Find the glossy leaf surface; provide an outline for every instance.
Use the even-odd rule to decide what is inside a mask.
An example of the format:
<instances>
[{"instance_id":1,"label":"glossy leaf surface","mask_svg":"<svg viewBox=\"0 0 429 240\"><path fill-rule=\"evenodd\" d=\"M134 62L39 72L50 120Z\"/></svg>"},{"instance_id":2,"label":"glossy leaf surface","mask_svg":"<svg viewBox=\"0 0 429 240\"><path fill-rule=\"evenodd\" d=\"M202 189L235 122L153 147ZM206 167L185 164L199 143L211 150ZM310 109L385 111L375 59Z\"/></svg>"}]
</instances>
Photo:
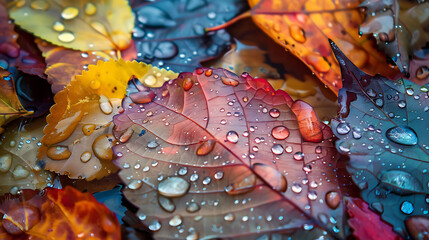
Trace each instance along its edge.
<instances>
[{"instance_id":1,"label":"glossy leaf surface","mask_svg":"<svg viewBox=\"0 0 429 240\"><path fill-rule=\"evenodd\" d=\"M414 56L414 52L421 49L426 46L429 38L429 25L428 16L429 2L425 1L390 0L382 1L366 0L360 6L367 8L365 21L361 24L360 29L361 33L366 34L372 34L377 40L378 45L396 64L401 71L406 72L410 71L409 58Z\"/></svg>"},{"instance_id":2,"label":"glossy leaf surface","mask_svg":"<svg viewBox=\"0 0 429 240\"><path fill-rule=\"evenodd\" d=\"M3 216L1 221L2 227L0 231L0 236L4 239L59 239L59 240L84 238L85 239L95 239L112 240L121 239L119 223L114 214L109 211L107 207L97 202L95 198L90 194L81 192L71 187L66 187L65 189L61 189L48 188L39 193L31 190L24 190L18 195L5 195L0 201L0 212Z\"/></svg>"},{"instance_id":3,"label":"glossy leaf surface","mask_svg":"<svg viewBox=\"0 0 429 240\"><path fill-rule=\"evenodd\" d=\"M149 79L155 82L168 80L177 76L175 73L157 69L143 63L110 60L106 62L99 61L97 65L92 65L74 80L63 90L56 94L54 98L56 104L51 109L51 113L47 118L48 124L44 130L45 135L42 139L38 157L42 165L46 165L46 169L67 175L72 178L84 178L88 180L97 179L108 175L117 170L112 162L113 154L111 148L116 142L111 132L112 126L111 121L113 116L119 112L122 98L125 97L128 81L134 77L140 78L143 84Z\"/></svg>"},{"instance_id":4,"label":"glossy leaf surface","mask_svg":"<svg viewBox=\"0 0 429 240\"><path fill-rule=\"evenodd\" d=\"M350 157L349 170L355 182L361 189L363 199L370 204L371 208L379 211L383 219L393 225L395 231L404 236L408 235L405 229L404 221L411 216L426 214L429 209L427 202L429 176L428 172L429 164L429 157L428 136L429 126L426 121L429 117L429 108L428 85L420 86L404 79L392 81L382 76L373 76L365 74L361 71L347 59L334 43L333 49L342 68L343 86L339 95L339 116L332 121L332 128L335 134L339 139L336 143L338 151Z\"/></svg>"},{"instance_id":5,"label":"glossy leaf surface","mask_svg":"<svg viewBox=\"0 0 429 240\"><path fill-rule=\"evenodd\" d=\"M350 217L348 221L349 225L353 230L353 234L357 239L368 240L376 240L380 239L398 240L403 239L394 233L391 226L381 220L380 216L375 213L376 212L371 211L367 203L362 200L358 198L348 198L346 202L347 206L347 211Z\"/></svg>"},{"instance_id":6,"label":"glossy leaf surface","mask_svg":"<svg viewBox=\"0 0 429 240\"><path fill-rule=\"evenodd\" d=\"M122 49L127 48L130 42L134 21L134 17L126 0L111 0L107 1L97 0L87 1L89 0L69 0L65 1L53 0L40 0L36 1L20 0L18 1L11 1L9 8L10 17L22 28L45 40L57 45L73 49L85 51L101 50Z\"/></svg>"},{"instance_id":7,"label":"glossy leaf surface","mask_svg":"<svg viewBox=\"0 0 429 240\"><path fill-rule=\"evenodd\" d=\"M122 169L119 174L128 187L124 191L125 196L140 209L137 215L159 239L174 235L178 238L193 237L244 237L248 234L255 236L278 232L289 232L298 229L311 229L318 224L328 231L339 236L343 236L343 206L334 169L337 160L330 129L318 121L311 107L303 101L294 101L283 91L273 89L265 79L254 79L245 73L238 76L224 69L198 68L192 73L182 73L175 81L171 81L159 89L152 89L156 95L153 101L145 104L136 104L129 108L124 106L125 111L114 118L114 134L121 143L113 149L119 158L115 162ZM336 224L328 221L331 216ZM178 231L178 225L186 231Z\"/></svg>"},{"instance_id":8,"label":"glossy leaf surface","mask_svg":"<svg viewBox=\"0 0 429 240\"><path fill-rule=\"evenodd\" d=\"M242 11L247 7L245 2L238 0L229 1L225 0L162 0L149 3L137 4L133 7L136 17L135 28L133 34L133 38L136 43L137 55L137 60L153 64L154 66L163 67L177 72L190 71L199 66L201 61L218 56L226 50L231 42L231 36L224 30L206 33L205 28L213 27L224 23Z\"/></svg>"},{"instance_id":9,"label":"glossy leaf surface","mask_svg":"<svg viewBox=\"0 0 429 240\"><path fill-rule=\"evenodd\" d=\"M308 0L304 1L300 0L289 1L271 0L249 0L249 3L252 8L252 17L257 25L277 42L293 53L309 66L320 79L332 90L337 93L341 87L340 69L330 48L328 39L332 39L341 47L354 63L365 71L373 74L381 72L389 76L394 76L395 71L387 66L383 53L378 52L372 41L367 37L363 37L359 36L358 26L364 20L358 8L360 1L356 0L335 1L331 0Z\"/></svg>"},{"instance_id":10,"label":"glossy leaf surface","mask_svg":"<svg viewBox=\"0 0 429 240\"><path fill-rule=\"evenodd\" d=\"M42 189L50 185L53 181L52 175L50 172L42 170L36 163L37 150L40 145L40 141L43 135L42 130L46 123L44 118L31 120L25 119L11 123L2 135L0 142L0 194L11 193L15 194L19 189Z\"/></svg>"}]
</instances>

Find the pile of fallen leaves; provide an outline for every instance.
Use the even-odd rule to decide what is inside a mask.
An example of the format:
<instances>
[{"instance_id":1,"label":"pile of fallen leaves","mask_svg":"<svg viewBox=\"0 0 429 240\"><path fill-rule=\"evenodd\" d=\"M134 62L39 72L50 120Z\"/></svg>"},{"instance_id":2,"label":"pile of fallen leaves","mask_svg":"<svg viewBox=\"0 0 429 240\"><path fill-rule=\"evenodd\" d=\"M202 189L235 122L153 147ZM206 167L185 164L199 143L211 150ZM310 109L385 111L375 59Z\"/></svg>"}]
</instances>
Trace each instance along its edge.
<instances>
[{"instance_id":1,"label":"pile of fallen leaves","mask_svg":"<svg viewBox=\"0 0 429 240\"><path fill-rule=\"evenodd\" d=\"M0 0L0 215L0 239L7 239L362 239L429 239L429 2L421 0L213 0Z\"/></svg>"}]
</instances>

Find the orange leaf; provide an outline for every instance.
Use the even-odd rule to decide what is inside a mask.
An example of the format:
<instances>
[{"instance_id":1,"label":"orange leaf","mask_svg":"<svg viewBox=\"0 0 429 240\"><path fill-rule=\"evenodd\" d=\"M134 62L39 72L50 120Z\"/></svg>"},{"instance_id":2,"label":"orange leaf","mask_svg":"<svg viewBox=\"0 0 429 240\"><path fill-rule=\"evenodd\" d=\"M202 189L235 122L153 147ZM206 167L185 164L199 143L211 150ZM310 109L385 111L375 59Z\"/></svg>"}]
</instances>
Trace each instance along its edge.
<instances>
[{"instance_id":1,"label":"orange leaf","mask_svg":"<svg viewBox=\"0 0 429 240\"><path fill-rule=\"evenodd\" d=\"M32 190L22 190L19 195L14 196L9 194L3 197L0 202L0 211L3 216L1 223L2 227L0 231L0 237L15 239L59 239L57 240L76 239L113 240L120 239L120 228L119 223L116 217L107 207L100 203L98 203L92 195L88 193L83 193L71 187L68 186L64 189L47 188L41 192L37 192Z\"/></svg>"},{"instance_id":2,"label":"orange leaf","mask_svg":"<svg viewBox=\"0 0 429 240\"><path fill-rule=\"evenodd\" d=\"M395 71L387 66L385 58L382 53L378 52L373 41L370 41L369 37L363 37L359 36L358 26L364 20L358 8L360 0L351 0L341 1L325 0L321 1L313 0L295 0L291 1L273 0L249 0L249 3L252 8L252 17L256 24L278 43L294 54L310 67L319 78L331 89L337 93L341 87L341 78L339 66L330 48L328 39L334 40L352 61L358 66L365 71L372 74L379 73L394 77Z\"/></svg>"}]
</instances>

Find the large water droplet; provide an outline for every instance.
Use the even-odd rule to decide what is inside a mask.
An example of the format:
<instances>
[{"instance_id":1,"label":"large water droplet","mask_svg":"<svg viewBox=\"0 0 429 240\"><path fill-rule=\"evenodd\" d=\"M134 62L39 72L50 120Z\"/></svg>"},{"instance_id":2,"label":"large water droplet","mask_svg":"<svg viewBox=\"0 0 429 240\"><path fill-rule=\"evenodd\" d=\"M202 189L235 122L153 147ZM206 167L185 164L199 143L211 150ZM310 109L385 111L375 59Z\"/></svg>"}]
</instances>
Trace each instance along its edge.
<instances>
[{"instance_id":1,"label":"large water droplet","mask_svg":"<svg viewBox=\"0 0 429 240\"><path fill-rule=\"evenodd\" d=\"M274 144L271 149L272 152L276 155L281 155L284 151L284 147L283 149L282 145L278 144Z\"/></svg>"},{"instance_id":2,"label":"large water droplet","mask_svg":"<svg viewBox=\"0 0 429 240\"><path fill-rule=\"evenodd\" d=\"M294 160L299 161L305 160L304 159L304 153L302 152L296 152L293 156Z\"/></svg>"},{"instance_id":3,"label":"large water droplet","mask_svg":"<svg viewBox=\"0 0 429 240\"><path fill-rule=\"evenodd\" d=\"M94 151L95 156L101 160L111 161L113 158L113 152L112 147L116 144L116 140L112 134L104 134L99 136L94 140L94 141L92 145L93 153Z\"/></svg>"},{"instance_id":4,"label":"large water droplet","mask_svg":"<svg viewBox=\"0 0 429 240\"><path fill-rule=\"evenodd\" d=\"M147 91L143 91L130 94L129 96L133 102L139 104L143 104L151 102L155 97L155 93L153 91L149 90Z\"/></svg>"},{"instance_id":5,"label":"large water droplet","mask_svg":"<svg viewBox=\"0 0 429 240\"><path fill-rule=\"evenodd\" d=\"M62 32L58 35L58 39L63 42L68 43L74 41L75 37L75 36L72 32L68 31L64 31Z\"/></svg>"},{"instance_id":6,"label":"large water droplet","mask_svg":"<svg viewBox=\"0 0 429 240\"><path fill-rule=\"evenodd\" d=\"M169 225L173 227L176 227L182 224L182 217L177 215L175 216L173 216L169 221Z\"/></svg>"},{"instance_id":7,"label":"large water droplet","mask_svg":"<svg viewBox=\"0 0 429 240\"><path fill-rule=\"evenodd\" d=\"M345 122L342 122L338 124L336 130L338 134L343 135L347 134L349 133L351 129L349 124Z\"/></svg>"},{"instance_id":8,"label":"large water droplet","mask_svg":"<svg viewBox=\"0 0 429 240\"><path fill-rule=\"evenodd\" d=\"M8 153L5 154L0 156L0 172L3 173L8 172L11 166L12 162L12 155Z\"/></svg>"},{"instance_id":9,"label":"large water droplet","mask_svg":"<svg viewBox=\"0 0 429 240\"><path fill-rule=\"evenodd\" d=\"M64 19L69 20L73 19L77 17L79 13L79 10L75 7L66 7L66 9L65 7L61 13L61 17Z\"/></svg>"},{"instance_id":10,"label":"large water droplet","mask_svg":"<svg viewBox=\"0 0 429 240\"><path fill-rule=\"evenodd\" d=\"M231 86L236 86L239 84L239 80L238 82L237 80L225 77L221 77L221 80L223 84Z\"/></svg>"},{"instance_id":11,"label":"large water droplet","mask_svg":"<svg viewBox=\"0 0 429 240\"><path fill-rule=\"evenodd\" d=\"M155 220L151 221L148 227L151 231L159 231L161 228L161 224L158 220Z\"/></svg>"},{"instance_id":12,"label":"large water droplet","mask_svg":"<svg viewBox=\"0 0 429 240\"><path fill-rule=\"evenodd\" d=\"M302 186L298 183L294 183L291 188L291 190L295 193L301 193L302 189Z\"/></svg>"},{"instance_id":13,"label":"large water droplet","mask_svg":"<svg viewBox=\"0 0 429 240\"><path fill-rule=\"evenodd\" d=\"M55 160L64 160L69 158L71 154L71 152L68 148L67 146L50 146L47 151L47 155L50 159Z\"/></svg>"},{"instance_id":14,"label":"large water droplet","mask_svg":"<svg viewBox=\"0 0 429 240\"><path fill-rule=\"evenodd\" d=\"M300 43L304 43L306 40L305 33L303 29L297 25L293 24L294 25L291 25L289 29L291 37L296 41Z\"/></svg>"},{"instance_id":15,"label":"large water droplet","mask_svg":"<svg viewBox=\"0 0 429 240\"><path fill-rule=\"evenodd\" d=\"M280 111L278 109L274 108L269 111L270 116L274 118L278 118L280 115Z\"/></svg>"},{"instance_id":16,"label":"large water droplet","mask_svg":"<svg viewBox=\"0 0 429 240\"><path fill-rule=\"evenodd\" d=\"M134 180L131 180L127 186L128 188L132 190L136 190L140 188L143 184L143 182L142 181L137 179L132 179Z\"/></svg>"},{"instance_id":17,"label":"large water droplet","mask_svg":"<svg viewBox=\"0 0 429 240\"><path fill-rule=\"evenodd\" d=\"M337 209L340 204L341 200L340 198L340 194L337 192L333 191L326 193L326 202L328 206L332 209Z\"/></svg>"},{"instance_id":18,"label":"large water droplet","mask_svg":"<svg viewBox=\"0 0 429 240\"><path fill-rule=\"evenodd\" d=\"M106 96L102 95L100 95L99 102L99 106L102 112L107 115L112 113L113 111L113 107L110 101Z\"/></svg>"},{"instance_id":19,"label":"large water droplet","mask_svg":"<svg viewBox=\"0 0 429 240\"><path fill-rule=\"evenodd\" d=\"M408 215L412 213L414 211L414 207L412 203L408 201L405 201L401 204L400 209L403 213Z\"/></svg>"},{"instance_id":20,"label":"large water droplet","mask_svg":"<svg viewBox=\"0 0 429 240\"><path fill-rule=\"evenodd\" d=\"M237 143L239 138L239 134L238 136L237 132L233 131L229 131L226 136L226 138L229 142L233 143Z\"/></svg>"},{"instance_id":21,"label":"large water droplet","mask_svg":"<svg viewBox=\"0 0 429 240\"><path fill-rule=\"evenodd\" d=\"M18 180L26 178L30 175L30 171L28 170L24 167L20 165L17 165L12 172L13 178L16 180Z\"/></svg>"},{"instance_id":22,"label":"large water droplet","mask_svg":"<svg viewBox=\"0 0 429 240\"><path fill-rule=\"evenodd\" d=\"M167 197L179 197L185 195L189 189L190 185L185 179L178 177L169 177L159 183L158 187L158 191L160 195Z\"/></svg>"},{"instance_id":23,"label":"large water droplet","mask_svg":"<svg viewBox=\"0 0 429 240\"><path fill-rule=\"evenodd\" d=\"M191 89L194 84L194 82L192 78L188 77L186 77L183 81L183 87L185 91L187 91Z\"/></svg>"},{"instance_id":24,"label":"large water droplet","mask_svg":"<svg viewBox=\"0 0 429 240\"><path fill-rule=\"evenodd\" d=\"M282 192L286 191L287 185L287 181L284 175L282 174L276 169L270 166L264 164L258 163L254 163L253 166L254 171L263 179L269 183L275 190Z\"/></svg>"},{"instance_id":25,"label":"large water droplet","mask_svg":"<svg viewBox=\"0 0 429 240\"><path fill-rule=\"evenodd\" d=\"M244 177L240 176L240 180L237 181L225 187L225 190L227 194L232 195L236 195L246 193L250 191L252 191L255 186L256 182L256 177L254 174L250 174L250 175Z\"/></svg>"},{"instance_id":26,"label":"large water droplet","mask_svg":"<svg viewBox=\"0 0 429 240\"><path fill-rule=\"evenodd\" d=\"M414 130L407 126L398 126L390 128L386 132L386 137L390 140L396 143L409 146L417 145L418 142L418 138L415 131Z\"/></svg>"},{"instance_id":27,"label":"large water droplet","mask_svg":"<svg viewBox=\"0 0 429 240\"><path fill-rule=\"evenodd\" d=\"M398 194L409 194L414 192L418 192L420 193L424 191L422 186L419 180L415 177L409 173L401 170L390 170L386 172L381 175L380 180L383 184L383 187L394 192Z\"/></svg>"},{"instance_id":28,"label":"large water droplet","mask_svg":"<svg viewBox=\"0 0 429 240\"><path fill-rule=\"evenodd\" d=\"M86 151L82 153L80 159L83 163L84 163L88 162L91 158L92 157L92 153L88 151Z\"/></svg>"},{"instance_id":29,"label":"large water droplet","mask_svg":"<svg viewBox=\"0 0 429 240\"><path fill-rule=\"evenodd\" d=\"M314 190L310 190L307 195L309 199L314 201L315 200L317 199L317 194Z\"/></svg>"},{"instance_id":30,"label":"large water droplet","mask_svg":"<svg viewBox=\"0 0 429 240\"><path fill-rule=\"evenodd\" d=\"M158 202L162 209L170 213L175 211L176 207L173 201L169 198L163 197L164 196L159 196L158 198Z\"/></svg>"},{"instance_id":31,"label":"large water droplet","mask_svg":"<svg viewBox=\"0 0 429 240\"><path fill-rule=\"evenodd\" d=\"M282 140L286 139L289 135L290 134L289 129L284 126L277 126L272 129L271 133L274 138L278 140Z\"/></svg>"},{"instance_id":32,"label":"large water droplet","mask_svg":"<svg viewBox=\"0 0 429 240\"><path fill-rule=\"evenodd\" d=\"M216 140L209 140L204 142L203 142L198 148L196 152L197 155L200 156L204 156L210 153L214 149L216 142Z\"/></svg>"}]
</instances>

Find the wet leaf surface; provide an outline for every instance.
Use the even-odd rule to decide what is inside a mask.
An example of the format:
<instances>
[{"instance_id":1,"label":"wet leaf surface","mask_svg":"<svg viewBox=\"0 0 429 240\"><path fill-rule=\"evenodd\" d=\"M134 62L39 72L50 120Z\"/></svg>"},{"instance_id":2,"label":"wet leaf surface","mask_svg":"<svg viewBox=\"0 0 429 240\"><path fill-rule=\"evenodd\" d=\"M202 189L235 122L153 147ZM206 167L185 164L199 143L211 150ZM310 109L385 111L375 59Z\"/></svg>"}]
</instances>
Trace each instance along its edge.
<instances>
[{"instance_id":1,"label":"wet leaf surface","mask_svg":"<svg viewBox=\"0 0 429 240\"><path fill-rule=\"evenodd\" d=\"M3 216L1 221L2 227L0 231L0 236L4 239L69 239L84 238L113 240L120 239L120 228L119 223L114 214L108 210L108 208L97 202L95 198L90 194L81 192L71 187L66 187L65 189L61 189L48 188L40 192L29 190L22 190L19 195L4 195L0 201L0 212Z\"/></svg>"},{"instance_id":2,"label":"wet leaf surface","mask_svg":"<svg viewBox=\"0 0 429 240\"><path fill-rule=\"evenodd\" d=\"M332 141L332 133L328 127L320 123L309 105L301 101L294 101L282 90L275 91L265 79L254 79L245 73L239 77L224 69L198 68L192 73L183 73L175 80L158 89L152 89L156 95L152 102L124 107L125 111L114 118L114 133L120 144L113 148L118 158L115 162L121 169L119 175L128 187L123 191L128 200L140 208L137 215L154 233L156 238L177 237L244 237L251 234L295 231L299 229L313 229L317 224L336 236L344 236L342 195L340 191L334 170L337 158Z\"/></svg>"},{"instance_id":3,"label":"wet leaf surface","mask_svg":"<svg viewBox=\"0 0 429 240\"><path fill-rule=\"evenodd\" d=\"M392 226L382 221L379 215L372 211L370 209L367 203L362 200L358 198L347 198L346 203L347 207L347 211L350 217L348 221L349 225L353 230L353 235L358 239L366 240L389 239L394 240L394 239L398 240L403 239L392 231Z\"/></svg>"},{"instance_id":4,"label":"wet leaf surface","mask_svg":"<svg viewBox=\"0 0 429 240\"><path fill-rule=\"evenodd\" d=\"M186 71L190 71L199 66L201 61L216 57L223 53L228 47L232 40L229 34L224 30L206 33L205 28L213 27L224 23L246 9L247 7L245 2L238 0L229 1L225 0L162 0L153 2L142 2L133 5L133 10L136 16L135 26L133 36L136 45L137 55L137 60L153 64L154 66L161 67L178 72Z\"/></svg>"},{"instance_id":5,"label":"wet leaf surface","mask_svg":"<svg viewBox=\"0 0 429 240\"><path fill-rule=\"evenodd\" d=\"M259 27L278 43L294 54L310 67L319 78L332 90L337 93L341 86L340 68L335 60L334 55L330 49L328 39L333 39L345 52L348 57L356 64L366 72L373 74L380 73L393 77L396 72L387 65L384 54L378 51L373 41L367 36L363 37L359 36L358 26L364 20L358 8L360 1L356 0L337 1L327 0L320 1L316 0L303 0L289 1L267 0L249 0L249 3L252 8L252 18Z\"/></svg>"},{"instance_id":6,"label":"wet leaf surface","mask_svg":"<svg viewBox=\"0 0 429 240\"><path fill-rule=\"evenodd\" d=\"M410 70L409 58L413 56L415 51L422 49L428 43L429 35L429 25L428 16L429 2L423 1L394 0L380 1L366 0L360 5L366 8L366 16L365 21L361 24L360 29L361 33L366 34L372 34L377 40L378 45L396 64L400 70L406 73Z\"/></svg>"},{"instance_id":7,"label":"wet leaf surface","mask_svg":"<svg viewBox=\"0 0 429 240\"><path fill-rule=\"evenodd\" d=\"M130 43L134 21L134 17L126 0L112 0L108 1L94 0L90 1L86 0L72 1L46 0L33 1L21 0L19 1L10 1L9 10L10 17L14 20L17 25L38 37L57 45L73 49L84 51L122 49L127 48Z\"/></svg>"},{"instance_id":8,"label":"wet leaf surface","mask_svg":"<svg viewBox=\"0 0 429 240\"><path fill-rule=\"evenodd\" d=\"M339 99L340 108L338 117L332 121L332 128L335 134L339 139L336 143L337 149L342 153L350 157L349 170L355 182L362 190L362 198L370 204L371 208L380 212L383 219L394 226L394 230L402 235L407 236L404 223L410 216L423 215L429 211L428 198L429 191L428 186L429 179L428 172L429 165L428 161L429 149L426 132L429 130L429 126L426 121L429 116L429 111L428 85L420 86L405 79L391 81L380 75L374 76L368 75L362 72L346 58L337 46L333 44L333 49L342 68L343 84L344 88L340 90Z\"/></svg>"},{"instance_id":9,"label":"wet leaf surface","mask_svg":"<svg viewBox=\"0 0 429 240\"><path fill-rule=\"evenodd\" d=\"M0 142L0 194L10 193L8 192L15 194L18 190L25 189L42 189L50 185L53 182L52 173L42 170L36 163L37 150L40 145L40 141L43 135L42 130L46 123L43 117L38 119L26 119L18 120L11 124L9 124L6 130L2 135Z\"/></svg>"},{"instance_id":10,"label":"wet leaf surface","mask_svg":"<svg viewBox=\"0 0 429 240\"><path fill-rule=\"evenodd\" d=\"M42 145L39 150L38 160L49 170L67 175L71 178L84 178L88 180L99 179L117 170L112 162L113 154L111 147L115 145L116 141L111 133L112 127L112 117L120 111L122 98L125 97L128 81L134 76L142 80L141 84L150 83L152 86L178 76L175 73L157 69L143 63L110 60L109 62L99 61L97 65L92 65L74 80L63 90L56 94L54 98L56 104L50 110L51 114L47 116L47 125L44 131L45 135L41 141Z\"/></svg>"}]
</instances>

